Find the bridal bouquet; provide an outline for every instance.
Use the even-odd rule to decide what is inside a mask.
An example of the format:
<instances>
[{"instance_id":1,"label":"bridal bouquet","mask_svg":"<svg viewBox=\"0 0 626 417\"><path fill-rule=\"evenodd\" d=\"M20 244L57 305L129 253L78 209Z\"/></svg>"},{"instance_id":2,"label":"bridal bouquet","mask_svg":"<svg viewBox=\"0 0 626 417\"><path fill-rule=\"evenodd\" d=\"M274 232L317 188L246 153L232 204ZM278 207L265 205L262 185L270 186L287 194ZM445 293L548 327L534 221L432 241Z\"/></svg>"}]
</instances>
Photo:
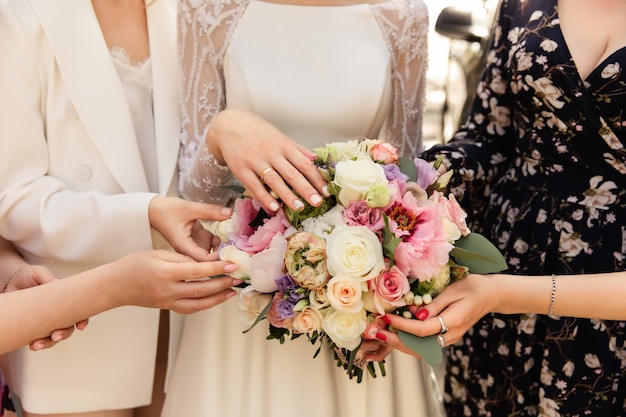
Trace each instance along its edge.
<instances>
[{"instance_id":1,"label":"bridal bouquet","mask_svg":"<svg viewBox=\"0 0 626 417\"><path fill-rule=\"evenodd\" d=\"M452 195L446 196L440 190L446 186L451 172L439 177L435 167L423 160L399 158L396 148L381 140L367 140L332 143L315 150L315 164L328 181L331 196L318 207L307 206L296 212L286 206L274 213L266 213L256 199L244 196L235 201L233 218L218 224L214 230L222 239L220 258L238 264L236 273L246 284L239 294L240 317L247 325L253 326L266 318L269 324L268 339L284 340L304 336L319 346L315 356L325 343L330 345L340 365L360 381L365 368L375 377L374 364L355 361L355 354L364 339L374 339L377 331L387 326L380 316L392 312L411 318L421 304L427 304L450 283L465 276L470 271L480 273L493 272L504 267L496 249L484 239L471 233L465 223L466 214ZM405 333L402 340L419 353L421 339ZM441 351L436 341L429 341L435 344L440 356ZM383 362L378 364L384 376Z\"/></svg>"}]
</instances>

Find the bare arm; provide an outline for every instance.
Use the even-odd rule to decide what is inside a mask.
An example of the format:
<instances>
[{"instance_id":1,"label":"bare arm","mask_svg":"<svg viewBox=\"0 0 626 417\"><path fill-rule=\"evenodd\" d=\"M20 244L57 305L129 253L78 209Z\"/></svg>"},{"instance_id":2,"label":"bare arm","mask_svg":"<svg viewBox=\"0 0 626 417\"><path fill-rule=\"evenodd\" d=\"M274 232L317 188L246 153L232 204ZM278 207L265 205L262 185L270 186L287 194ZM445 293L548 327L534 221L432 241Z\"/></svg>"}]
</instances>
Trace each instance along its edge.
<instances>
[{"instance_id":1,"label":"bare arm","mask_svg":"<svg viewBox=\"0 0 626 417\"><path fill-rule=\"evenodd\" d=\"M426 307L428 314L424 321L407 319L393 315L387 316L392 326L419 336L428 336L440 333L441 325L436 316L442 316L449 330L444 336L446 345L454 343L485 314L492 312L507 314L548 314L551 301L553 284L551 276L530 276L499 274L487 275L471 274L449 286ZM626 271L609 273L568 275L556 276L553 309L553 315L608 320L626 320L626 304L623 299L626 294ZM407 353L413 353L403 345L395 333L382 331L388 344Z\"/></svg>"},{"instance_id":2,"label":"bare arm","mask_svg":"<svg viewBox=\"0 0 626 417\"><path fill-rule=\"evenodd\" d=\"M196 262L186 256L166 251L151 251L126 256L119 260L68 278L57 280L48 284L0 295L0 334L4 335L0 340L0 354L22 346L37 338L46 337L56 328L68 327L81 320L110 309L125 305L170 309L182 313L190 313L212 307L236 294L230 287L241 282L230 277L200 280L205 277L225 274L236 270L234 265L214 259L210 262Z\"/></svg>"}]
</instances>

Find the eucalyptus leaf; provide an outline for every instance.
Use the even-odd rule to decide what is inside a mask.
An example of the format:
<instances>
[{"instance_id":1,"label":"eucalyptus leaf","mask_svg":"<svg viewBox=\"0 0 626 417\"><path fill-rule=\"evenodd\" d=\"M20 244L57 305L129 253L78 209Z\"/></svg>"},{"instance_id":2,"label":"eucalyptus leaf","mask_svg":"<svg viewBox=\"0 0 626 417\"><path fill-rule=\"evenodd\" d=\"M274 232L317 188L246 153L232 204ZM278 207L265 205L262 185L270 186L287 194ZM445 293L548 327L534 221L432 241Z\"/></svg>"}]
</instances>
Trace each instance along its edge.
<instances>
[{"instance_id":1,"label":"eucalyptus leaf","mask_svg":"<svg viewBox=\"0 0 626 417\"><path fill-rule=\"evenodd\" d=\"M401 172L409 177L409 181L413 182L417 181L418 172L415 163L411 159L404 157L399 157L398 160L399 167Z\"/></svg>"},{"instance_id":2,"label":"eucalyptus leaf","mask_svg":"<svg viewBox=\"0 0 626 417\"><path fill-rule=\"evenodd\" d=\"M443 360L443 354L436 335L421 337L399 330L398 333L400 339L406 346L419 355L427 363L431 366L439 365Z\"/></svg>"},{"instance_id":3,"label":"eucalyptus leaf","mask_svg":"<svg viewBox=\"0 0 626 417\"><path fill-rule=\"evenodd\" d=\"M220 188L236 192L240 194L243 194L245 191L245 187L238 185L232 184L234 185L225 185L218 187Z\"/></svg>"},{"instance_id":4,"label":"eucalyptus leaf","mask_svg":"<svg viewBox=\"0 0 626 417\"><path fill-rule=\"evenodd\" d=\"M500 252L490 241L480 234L474 233L470 233L468 236L462 237L455 242L455 248L449 253L457 264L465 266L469 268L470 273L483 274L499 272L508 268L505 260Z\"/></svg>"}]
</instances>

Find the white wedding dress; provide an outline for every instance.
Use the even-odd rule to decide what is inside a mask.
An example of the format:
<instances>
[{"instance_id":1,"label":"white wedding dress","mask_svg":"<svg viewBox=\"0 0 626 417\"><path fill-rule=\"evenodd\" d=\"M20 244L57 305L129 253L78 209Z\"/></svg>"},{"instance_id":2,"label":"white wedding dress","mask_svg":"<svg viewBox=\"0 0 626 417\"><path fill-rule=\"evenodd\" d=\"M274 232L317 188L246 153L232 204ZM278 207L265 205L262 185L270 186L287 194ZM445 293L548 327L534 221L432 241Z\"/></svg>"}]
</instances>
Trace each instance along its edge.
<instances>
[{"instance_id":1,"label":"white wedding dress","mask_svg":"<svg viewBox=\"0 0 626 417\"><path fill-rule=\"evenodd\" d=\"M205 2L182 0L180 14L181 57L184 67L184 130L180 163L182 192L187 198L215 203L227 203L224 190L214 188L231 180L231 175L209 155L203 141L205 131L215 113L227 106L252 110L307 147L313 148L332 141L382 137L398 146L404 155L415 155L422 149L420 140L426 63L427 10L421 1L393 0L373 5L332 6L328 7L284 5L255 0ZM316 348L303 337L280 344L277 340L267 340L267 321L262 321L248 334L238 318L237 300L233 299L213 309L187 316L178 352L169 381L163 417L434 417L442 415L438 387L430 367L418 359L395 351L386 360L387 376L365 377L360 384L349 378L324 348L318 358L313 358Z\"/></svg>"}]
</instances>

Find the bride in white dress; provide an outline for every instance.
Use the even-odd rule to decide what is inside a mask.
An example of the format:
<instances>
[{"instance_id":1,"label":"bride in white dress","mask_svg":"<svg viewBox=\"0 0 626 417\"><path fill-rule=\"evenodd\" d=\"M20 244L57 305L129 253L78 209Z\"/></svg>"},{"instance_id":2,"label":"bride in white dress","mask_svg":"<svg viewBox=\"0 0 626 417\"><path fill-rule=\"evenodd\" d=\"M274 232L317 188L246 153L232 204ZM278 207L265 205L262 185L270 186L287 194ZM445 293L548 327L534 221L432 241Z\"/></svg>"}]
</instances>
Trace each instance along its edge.
<instances>
[{"instance_id":1,"label":"bride in white dress","mask_svg":"<svg viewBox=\"0 0 626 417\"><path fill-rule=\"evenodd\" d=\"M323 4L315 0L290 4L253 0L181 0L179 14L179 45L184 74L183 97L183 130L181 156L181 191L186 198L227 205L232 196L218 186L232 182L234 176L209 151L205 142L211 123L219 112L227 108L247 110L263 118L298 143L309 149L336 141L365 138L382 138L397 146L403 156L415 156L422 150L421 135L422 111L424 107L428 19L427 9L421 0L392 0L369 4L337 0ZM316 348L303 337L281 344L274 340L267 341L267 323L263 321L247 334L241 334L245 327L238 319L237 302L233 301L207 311L187 316L179 348L169 380L167 397L162 417L283 417L432 417L442 415L436 381L428 364L394 351L386 359L387 376L367 377L360 383L349 379L327 350L313 358ZM257 161L264 154L270 156L272 143L263 143L257 154L241 148L242 163L255 167L257 177L264 168ZM224 146L237 147L236 142Z\"/></svg>"}]
</instances>

